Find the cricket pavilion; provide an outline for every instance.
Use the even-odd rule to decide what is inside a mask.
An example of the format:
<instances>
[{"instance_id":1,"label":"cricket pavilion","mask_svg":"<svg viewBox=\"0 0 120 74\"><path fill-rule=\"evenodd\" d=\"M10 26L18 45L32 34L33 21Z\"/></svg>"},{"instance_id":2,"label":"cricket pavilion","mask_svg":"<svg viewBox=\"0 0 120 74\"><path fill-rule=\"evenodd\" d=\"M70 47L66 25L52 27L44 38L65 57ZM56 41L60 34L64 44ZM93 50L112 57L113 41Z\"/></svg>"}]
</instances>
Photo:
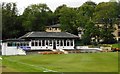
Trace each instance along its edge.
<instances>
[{"instance_id":1,"label":"cricket pavilion","mask_svg":"<svg viewBox=\"0 0 120 74\"><path fill-rule=\"evenodd\" d=\"M62 51L64 49L69 49L67 50L71 49L69 50L73 49L74 51L75 47L75 42L78 38L79 40L79 37L70 33L66 32L28 32L28 33L22 36L17 39L11 39L3 40L2 45L2 55L26 55L26 52L29 51L35 51L50 50L54 51L55 50Z\"/></svg>"}]
</instances>

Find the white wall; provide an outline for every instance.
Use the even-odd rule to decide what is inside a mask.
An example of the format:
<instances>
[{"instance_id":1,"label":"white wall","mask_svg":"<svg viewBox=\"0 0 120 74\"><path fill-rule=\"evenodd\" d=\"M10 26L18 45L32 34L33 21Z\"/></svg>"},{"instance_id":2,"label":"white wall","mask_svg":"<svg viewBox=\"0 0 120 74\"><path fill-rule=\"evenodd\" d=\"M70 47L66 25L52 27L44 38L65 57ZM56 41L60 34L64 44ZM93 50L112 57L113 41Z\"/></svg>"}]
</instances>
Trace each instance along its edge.
<instances>
[{"instance_id":1,"label":"white wall","mask_svg":"<svg viewBox=\"0 0 120 74\"><path fill-rule=\"evenodd\" d=\"M56 49L74 49L74 46L57 46Z\"/></svg>"},{"instance_id":2,"label":"white wall","mask_svg":"<svg viewBox=\"0 0 120 74\"><path fill-rule=\"evenodd\" d=\"M88 46L76 46L76 49L84 49L88 48Z\"/></svg>"},{"instance_id":3,"label":"white wall","mask_svg":"<svg viewBox=\"0 0 120 74\"><path fill-rule=\"evenodd\" d=\"M2 43L2 55L26 55L25 51L22 51L22 48L21 50L19 49L18 51L17 47L9 47L8 48L7 43Z\"/></svg>"}]
</instances>

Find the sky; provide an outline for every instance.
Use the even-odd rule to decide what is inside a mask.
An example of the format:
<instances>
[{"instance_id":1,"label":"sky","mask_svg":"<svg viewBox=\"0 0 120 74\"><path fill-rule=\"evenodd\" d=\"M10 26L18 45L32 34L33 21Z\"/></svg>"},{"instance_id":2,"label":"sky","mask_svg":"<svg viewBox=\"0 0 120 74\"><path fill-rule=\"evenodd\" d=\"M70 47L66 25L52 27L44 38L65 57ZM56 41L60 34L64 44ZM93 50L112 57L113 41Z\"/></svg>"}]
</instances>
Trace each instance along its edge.
<instances>
[{"instance_id":1,"label":"sky","mask_svg":"<svg viewBox=\"0 0 120 74\"><path fill-rule=\"evenodd\" d=\"M69 7L79 7L80 6L87 1L89 0L0 0L0 4L2 2L15 2L17 5L17 9L18 7L19 14L22 14L25 8L30 5L32 4L36 4L43 3L47 4L49 8L53 11L59 6L65 4ZM103 2L107 2L110 0L90 0L92 1L98 4L98 3Z\"/></svg>"}]
</instances>

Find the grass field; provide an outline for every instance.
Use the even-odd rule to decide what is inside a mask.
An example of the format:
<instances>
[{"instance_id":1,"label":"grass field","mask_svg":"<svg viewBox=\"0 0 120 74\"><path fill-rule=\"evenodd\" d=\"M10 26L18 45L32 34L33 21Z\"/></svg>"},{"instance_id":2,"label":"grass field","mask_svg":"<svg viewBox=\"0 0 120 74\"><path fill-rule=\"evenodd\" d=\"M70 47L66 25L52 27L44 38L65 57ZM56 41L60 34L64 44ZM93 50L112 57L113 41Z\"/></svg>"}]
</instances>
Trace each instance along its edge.
<instances>
[{"instance_id":1,"label":"grass field","mask_svg":"<svg viewBox=\"0 0 120 74\"><path fill-rule=\"evenodd\" d=\"M44 55L38 55L38 54L23 56L3 56L3 63L2 61L3 67L3 72L118 72L118 53L116 52L112 52L108 53L88 53L72 54L62 54L56 55L58 54Z\"/></svg>"},{"instance_id":2,"label":"grass field","mask_svg":"<svg viewBox=\"0 0 120 74\"><path fill-rule=\"evenodd\" d=\"M1 55L0 58L0 74L2 73L2 64Z\"/></svg>"},{"instance_id":3,"label":"grass field","mask_svg":"<svg viewBox=\"0 0 120 74\"><path fill-rule=\"evenodd\" d=\"M112 47L115 48L120 48L120 43L116 44L112 44Z\"/></svg>"}]
</instances>

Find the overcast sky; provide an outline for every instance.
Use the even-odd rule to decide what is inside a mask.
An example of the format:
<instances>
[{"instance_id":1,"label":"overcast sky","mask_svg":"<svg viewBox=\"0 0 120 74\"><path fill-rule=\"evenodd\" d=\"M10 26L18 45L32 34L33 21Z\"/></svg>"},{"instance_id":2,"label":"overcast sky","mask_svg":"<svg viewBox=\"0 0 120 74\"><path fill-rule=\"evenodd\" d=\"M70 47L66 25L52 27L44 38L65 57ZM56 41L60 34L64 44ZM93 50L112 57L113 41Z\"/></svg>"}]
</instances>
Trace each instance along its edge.
<instances>
[{"instance_id":1,"label":"overcast sky","mask_svg":"<svg viewBox=\"0 0 120 74\"><path fill-rule=\"evenodd\" d=\"M15 2L17 5L17 7L20 13L21 14L28 5L32 4L45 3L46 3L51 10L54 11L56 8L57 7L63 4L65 4L69 7L79 7L80 6L87 1L89 0L0 0L0 2ZM110 0L90 0L98 4L100 2L107 2Z\"/></svg>"}]
</instances>

